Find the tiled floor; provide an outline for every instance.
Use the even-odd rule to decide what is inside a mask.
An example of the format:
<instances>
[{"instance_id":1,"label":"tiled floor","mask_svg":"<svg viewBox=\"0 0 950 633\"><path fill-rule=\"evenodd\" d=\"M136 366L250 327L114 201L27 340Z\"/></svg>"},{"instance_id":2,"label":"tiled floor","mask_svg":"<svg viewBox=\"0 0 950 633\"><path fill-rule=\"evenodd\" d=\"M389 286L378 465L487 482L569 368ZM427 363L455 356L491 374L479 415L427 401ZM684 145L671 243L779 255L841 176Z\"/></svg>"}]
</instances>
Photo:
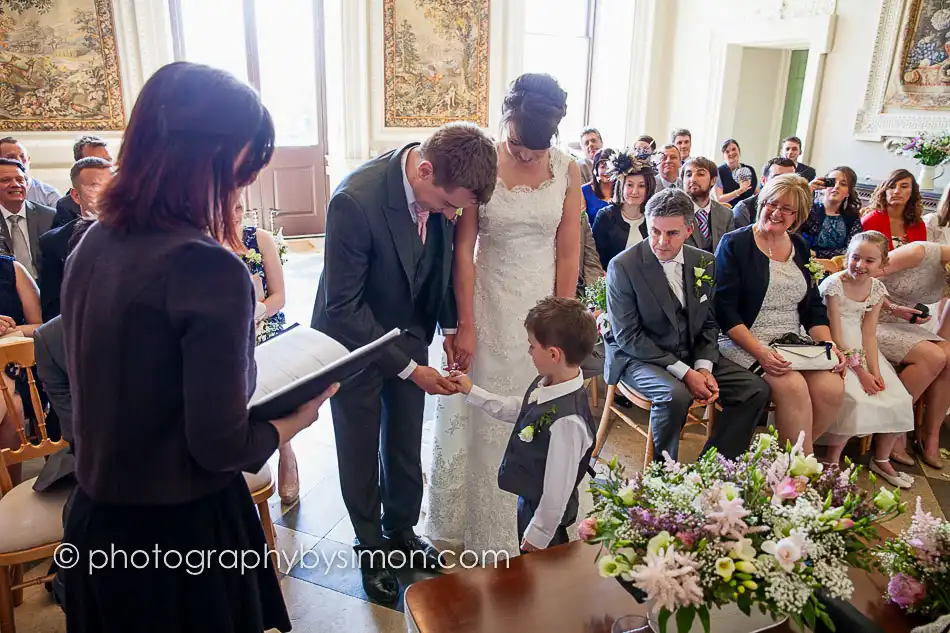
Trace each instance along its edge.
<instances>
[{"instance_id":1,"label":"tiled floor","mask_svg":"<svg viewBox=\"0 0 950 633\"><path fill-rule=\"evenodd\" d=\"M269 501L272 515L277 525L278 549L282 552L281 569L284 594L296 631L363 633L406 631L402 600L392 609L367 602L360 583L359 572L343 562L349 561L353 534L340 493L333 433L327 406L316 423L292 442L299 461L301 492L300 501L290 507L283 507L276 495ZM308 323L322 261L318 245L294 243L286 270L288 294L287 314L290 321ZM66 630L64 618L42 587L27 589L24 604L16 609L17 633L58 633ZM917 475L916 485L903 497L911 501L919 494L929 510L943 518L950 510L950 467L943 472L919 467L907 469ZM618 420L613 426L603 456L608 459L615 455L631 469L639 469L644 451L644 438ZM691 429L681 446L681 459L694 460L701 448L702 437ZM403 587L424 576L408 572L399 577ZM887 527L898 530L910 521L905 515ZM427 452L431 425L425 425L423 455ZM646 421L646 412L632 411L632 417L641 423ZM950 431L944 430L942 445L950 449ZM28 577L42 574L46 564L31 569ZM276 456L270 462L276 474ZM34 474L38 465L31 464L31 470Z\"/></svg>"}]
</instances>

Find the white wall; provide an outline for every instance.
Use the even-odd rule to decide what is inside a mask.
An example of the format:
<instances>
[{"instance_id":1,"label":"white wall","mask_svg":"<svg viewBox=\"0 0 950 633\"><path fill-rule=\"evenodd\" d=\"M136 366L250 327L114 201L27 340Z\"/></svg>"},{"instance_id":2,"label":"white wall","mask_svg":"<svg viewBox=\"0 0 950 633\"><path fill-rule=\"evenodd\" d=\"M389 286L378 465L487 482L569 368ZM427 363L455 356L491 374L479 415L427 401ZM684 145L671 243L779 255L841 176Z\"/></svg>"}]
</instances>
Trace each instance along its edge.
<instances>
[{"instance_id":1,"label":"white wall","mask_svg":"<svg viewBox=\"0 0 950 633\"><path fill-rule=\"evenodd\" d=\"M783 97L787 74L782 72L784 59L783 51L777 49L755 48L744 48L739 71L737 107L731 112L733 135L740 144L742 161L754 167L758 174L764 162L775 155L778 131L775 120L781 118L781 101ZM714 160L720 163L718 155Z\"/></svg>"},{"instance_id":2,"label":"white wall","mask_svg":"<svg viewBox=\"0 0 950 633\"><path fill-rule=\"evenodd\" d=\"M885 151L883 143L855 141L852 131L856 113L864 95L881 8L881 0L837 0L833 42L824 65L812 138L805 148L803 160L822 172L840 164L852 166L860 177L882 178L895 168L917 169L912 160L895 156ZM753 4L746 0L717 0L714 12L706 0L673 0L676 5L676 17L665 38L660 33L657 41L673 41L672 81L665 100L667 116L665 128L688 127L693 133L693 155L699 153L720 161L718 146L722 139L716 138L718 122L710 120L706 96L718 81L718 55L712 54L721 37L721 26L716 16L739 16L730 29L749 29ZM940 189L946 184L948 177L944 176L935 184ZM809 3L798 0L789 5L804 5ZM744 147L750 141L739 138Z\"/></svg>"}]
</instances>

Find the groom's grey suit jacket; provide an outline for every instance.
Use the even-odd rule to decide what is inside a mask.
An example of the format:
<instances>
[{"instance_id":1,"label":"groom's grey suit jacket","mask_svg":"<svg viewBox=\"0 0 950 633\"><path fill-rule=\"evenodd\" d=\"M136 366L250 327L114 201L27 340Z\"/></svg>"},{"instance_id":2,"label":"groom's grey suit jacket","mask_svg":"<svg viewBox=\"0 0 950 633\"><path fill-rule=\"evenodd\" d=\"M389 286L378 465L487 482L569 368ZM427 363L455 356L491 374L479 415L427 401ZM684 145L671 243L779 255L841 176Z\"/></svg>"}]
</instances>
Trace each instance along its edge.
<instances>
[{"instance_id":1,"label":"groom's grey suit jacket","mask_svg":"<svg viewBox=\"0 0 950 633\"><path fill-rule=\"evenodd\" d=\"M455 329L457 325L456 304L451 282L454 224L441 215L429 217L429 239L433 239L432 228L435 221L441 232L441 252L437 261L441 272L436 287L419 288L414 271L414 246L419 237L407 205L401 158L403 152L419 144L413 143L385 154L365 164L343 180L330 200L327 216L325 266L318 286L311 326L332 337L351 350L369 343L395 328L405 328L421 322L425 341L401 340L376 362L384 377L394 377L408 366L411 359L426 365L425 358L414 358L432 341L437 323L443 329ZM424 294L422 315L417 313L416 298Z\"/></svg>"},{"instance_id":2,"label":"groom's grey suit jacket","mask_svg":"<svg viewBox=\"0 0 950 633\"><path fill-rule=\"evenodd\" d=\"M682 360L691 366L699 359L705 359L715 364L719 361L718 338L719 330L713 311L714 287L703 282L697 297L694 270L702 261L709 277L715 279L714 260L710 254L688 245L683 246L684 293L691 349L688 359L679 356L680 340L677 323L678 303L670 288L662 266L652 251L648 241L643 241L614 258L607 268L607 302L611 332L606 341L606 361L605 374L608 384L617 384L632 360L658 365L663 368Z\"/></svg>"}]
</instances>

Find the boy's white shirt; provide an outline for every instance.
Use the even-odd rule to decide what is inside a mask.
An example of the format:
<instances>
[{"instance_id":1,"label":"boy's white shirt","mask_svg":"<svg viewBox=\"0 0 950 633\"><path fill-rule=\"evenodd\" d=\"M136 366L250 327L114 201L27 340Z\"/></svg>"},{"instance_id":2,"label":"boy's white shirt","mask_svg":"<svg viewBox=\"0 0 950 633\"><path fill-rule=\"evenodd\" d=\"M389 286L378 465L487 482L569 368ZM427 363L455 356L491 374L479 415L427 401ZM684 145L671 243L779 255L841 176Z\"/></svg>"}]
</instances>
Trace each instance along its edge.
<instances>
[{"instance_id":1,"label":"boy's white shirt","mask_svg":"<svg viewBox=\"0 0 950 633\"><path fill-rule=\"evenodd\" d=\"M524 534L524 540L538 548L546 548L550 543L560 523L571 494L576 487L577 465L594 441L585 421L579 415L574 414L554 419L549 429L551 436L546 464L542 495L535 513ZM499 396L474 385L465 402L481 409L489 415L503 422L515 424L520 416L523 398L512 396ZM529 396L529 402L536 402L540 405L583 388L583 376L580 370L575 378L552 386L539 385Z\"/></svg>"}]
</instances>

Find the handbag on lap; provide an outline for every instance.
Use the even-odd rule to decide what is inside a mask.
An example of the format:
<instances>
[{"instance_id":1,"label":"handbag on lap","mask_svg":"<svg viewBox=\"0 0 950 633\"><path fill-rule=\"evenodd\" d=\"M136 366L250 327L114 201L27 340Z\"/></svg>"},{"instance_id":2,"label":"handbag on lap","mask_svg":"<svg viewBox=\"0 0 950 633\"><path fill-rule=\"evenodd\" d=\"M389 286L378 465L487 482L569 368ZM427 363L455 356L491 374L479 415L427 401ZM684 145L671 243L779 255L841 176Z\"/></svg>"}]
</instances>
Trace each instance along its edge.
<instances>
[{"instance_id":1,"label":"handbag on lap","mask_svg":"<svg viewBox=\"0 0 950 633\"><path fill-rule=\"evenodd\" d=\"M838 358L834 351L831 343L816 343L809 337L793 333L788 333L772 340L769 345L791 364L790 369L796 371L813 371L832 370L838 363ZM761 376L765 371L757 361L749 369L754 373Z\"/></svg>"}]
</instances>

